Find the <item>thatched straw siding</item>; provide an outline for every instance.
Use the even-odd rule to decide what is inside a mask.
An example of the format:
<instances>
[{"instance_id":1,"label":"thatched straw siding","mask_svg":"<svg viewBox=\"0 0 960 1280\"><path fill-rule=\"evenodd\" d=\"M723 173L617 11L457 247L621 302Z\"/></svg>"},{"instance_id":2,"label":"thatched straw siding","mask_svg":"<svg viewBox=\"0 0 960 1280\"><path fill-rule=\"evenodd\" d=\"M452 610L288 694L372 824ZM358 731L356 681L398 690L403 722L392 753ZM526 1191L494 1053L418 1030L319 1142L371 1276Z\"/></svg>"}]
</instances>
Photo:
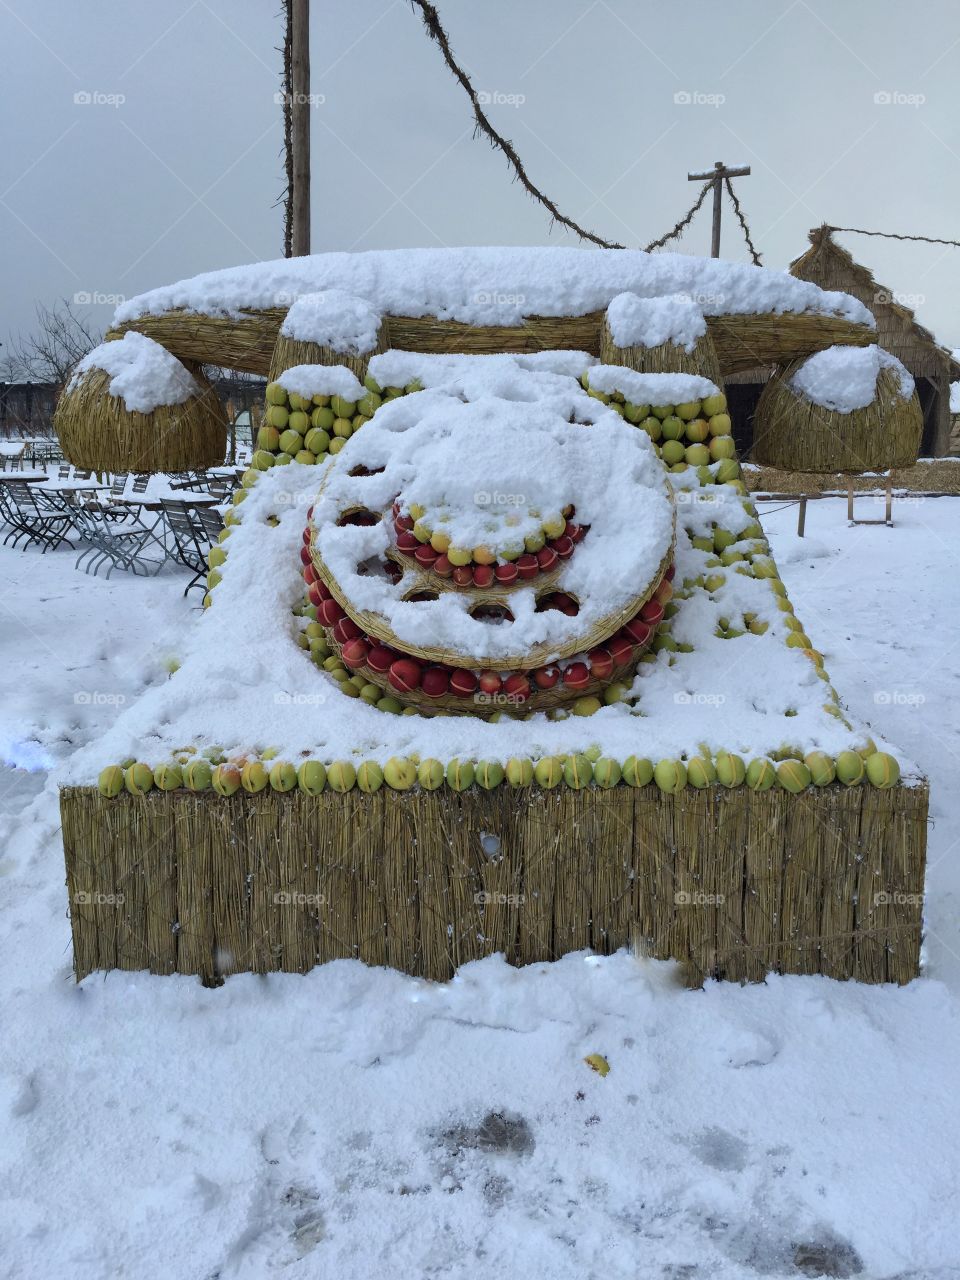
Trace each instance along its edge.
<instances>
[{"instance_id":1,"label":"thatched straw siding","mask_svg":"<svg viewBox=\"0 0 960 1280\"><path fill-rule=\"evenodd\" d=\"M210 983L231 972L304 971L325 960L353 957L443 981L462 963L500 951L514 964L546 961L586 946L604 954L631 944L656 957L679 959L694 983L709 975L759 981L769 970L902 984L918 974L928 795L927 787L826 787L795 796L785 792L688 788L677 796L620 785L612 789L405 792L238 795L230 799L181 791L103 799L94 787L63 789L61 804L76 976L110 967L199 974ZM492 856L481 843L482 832L499 838Z\"/></svg>"}]
</instances>

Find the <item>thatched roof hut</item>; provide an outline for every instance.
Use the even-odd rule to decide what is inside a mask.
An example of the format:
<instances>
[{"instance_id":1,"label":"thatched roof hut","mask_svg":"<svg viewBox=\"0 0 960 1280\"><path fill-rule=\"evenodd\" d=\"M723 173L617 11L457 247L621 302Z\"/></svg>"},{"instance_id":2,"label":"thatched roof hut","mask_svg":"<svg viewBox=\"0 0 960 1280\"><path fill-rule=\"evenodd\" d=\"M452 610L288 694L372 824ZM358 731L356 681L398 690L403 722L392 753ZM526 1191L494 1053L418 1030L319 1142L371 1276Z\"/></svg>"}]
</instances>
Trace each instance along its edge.
<instances>
[{"instance_id":1,"label":"thatched roof hut","mask_svg":"<svg viewBox=\"0 0 960 1280\"><path fill-rule=\"evenodd\" d=\"M865 304L876 318L878 344L901 362L914 377L924 417L924 426L921 448L921 456L943 456L949 452L951 425L950 404L950 383L960 377L960 365L949 351L938 344L933 334L916 320L912 310L898 302L893 291L878 283L869 269L860 264L834 238L830 227L825 225L809 231L810 248L789 265L790 274L829 290L839 290L855 297Z\"/></svg>"},{"instance_id":2,"label":"thatched roof hut","mask_svg":"<svg viewBox=\"0 0 960 1280\"><path fill-rule=\"evenodd\" d=\"M789 273L827 290L838 290L851 295L864 303L876 318L878 345L899 359L914 378L923 416L923 432L920 451L922 457L941 457L951 453L950 383L960 379L960 362L953 353L938 344L933 334L917 322L912 311L897 301L894 292L877 282L872 273L836 242L828 225L810 230L810 248L790 264ZM777 372L777 366L765 365L749 371L732 373L725 378L725 388L737 433L737 446L744 454L752 445L753 419L763 388Z\"/></svg>"}]
</instances>

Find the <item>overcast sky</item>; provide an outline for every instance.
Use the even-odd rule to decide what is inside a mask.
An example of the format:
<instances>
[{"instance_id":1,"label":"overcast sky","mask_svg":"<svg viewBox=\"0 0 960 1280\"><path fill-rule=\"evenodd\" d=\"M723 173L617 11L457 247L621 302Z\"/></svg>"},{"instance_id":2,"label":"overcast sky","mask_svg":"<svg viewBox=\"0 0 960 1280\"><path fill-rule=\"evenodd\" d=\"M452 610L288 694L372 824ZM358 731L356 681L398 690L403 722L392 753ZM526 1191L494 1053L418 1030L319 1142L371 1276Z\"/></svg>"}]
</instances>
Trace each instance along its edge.
<instances>
[{"instance_id":1,"label":"overcast sky","mask_svg":"<svg viewBox=\"0 0 960 1280\"><path fill-rule=\"evenodd\" d=\"M720 160L753 166L737 188L765 265L781 269L807 246L807 229L821 222L960 239L960 114L956 110L960 55L960 5L954 0L692 0L652 4L622 0L436 0L456 52L490 100L494 122L514 142L531 176L570 216L607 238L640 247L672 226L698 191L685 177ZM209 269L282 255L282 111L273 98L279 86L281 25L276 0L0 0L3 132L0 221L3 270L0 338L30 326L36 301L129 295ZM312 89L324 99L313 110L313 244L315 251L424 245L577 243L557 230L510 178L503 157L473 138L467 103L405 0L312 0ZM948 345L960 347L960 249L845 236L841 240ZM709 254L710 220L706 207L679 246L684 253ZM748 260L729 205L724 211L723 257ZM90 312L104 326L113 308L103 302Z\"/></svg>"}]
</instances>

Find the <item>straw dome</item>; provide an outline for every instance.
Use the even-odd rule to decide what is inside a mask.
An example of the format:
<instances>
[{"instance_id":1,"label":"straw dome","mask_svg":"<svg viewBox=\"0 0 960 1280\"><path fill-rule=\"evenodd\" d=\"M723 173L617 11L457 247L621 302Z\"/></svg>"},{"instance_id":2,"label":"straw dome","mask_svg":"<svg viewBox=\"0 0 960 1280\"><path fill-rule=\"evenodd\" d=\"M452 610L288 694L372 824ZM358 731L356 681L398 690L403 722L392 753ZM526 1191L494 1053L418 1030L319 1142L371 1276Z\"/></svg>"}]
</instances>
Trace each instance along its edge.
<instances>
[{"instance_id":1,"label":"straw dome","mask_svg":"<svg viewBox=\"0 0 960 1280\"><path fill-rule=\"evenodd\" d=\"M227 416L212 386L198 369L190 369L157 343L141 334L131 332L101 345L78 363L61 397L53 420L65 457L78 466L101 472L170 472L205 468L223 461L226 450Z\"/></svg>"},{"instance_id":2,"label":"straw dome","mask_svg":"<svg viewBox=\"0 0 960 1280\"><path fill-rule=\"evenodd\" d=\"M777 371L761 393L754 419L752 461L786 471L859 473L911 466L917 461L923 428L922 413L912 377L898 360L877 346L861 347L832 347Z\"/></svg>"}]
</instances>

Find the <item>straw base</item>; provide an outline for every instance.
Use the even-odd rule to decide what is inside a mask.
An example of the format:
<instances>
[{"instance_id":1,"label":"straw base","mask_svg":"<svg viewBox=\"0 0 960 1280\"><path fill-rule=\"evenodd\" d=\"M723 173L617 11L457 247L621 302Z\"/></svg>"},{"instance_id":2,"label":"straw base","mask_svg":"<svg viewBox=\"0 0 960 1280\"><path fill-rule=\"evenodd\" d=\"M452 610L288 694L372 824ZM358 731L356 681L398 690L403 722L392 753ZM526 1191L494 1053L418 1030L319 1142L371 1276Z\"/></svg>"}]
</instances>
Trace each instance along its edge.
<instances>
[{"instance_id":1,"label":"straw base","mask_svg":"<svg viewBox=\"0 0 960 1280\"><path fill-rule=\"evenodd\" d=\"M692 984L708 976L755 982L771 970L901 984L918 975L928 796L926 785L885 790L833 786L802 793L687 788L677 797L621 785L610 790L588 789L405 792L238 795L230 799L181 791L105 800L94 788L63 788L61 805L76 977L114 968L198 974L209 984L232 972L306 971L320 962L349 957L444 981L463 963L501 951L514 964L546 961L586 947L605 954L630 944L654 957L678 959Z\"/></svg>"}]
</instances>

